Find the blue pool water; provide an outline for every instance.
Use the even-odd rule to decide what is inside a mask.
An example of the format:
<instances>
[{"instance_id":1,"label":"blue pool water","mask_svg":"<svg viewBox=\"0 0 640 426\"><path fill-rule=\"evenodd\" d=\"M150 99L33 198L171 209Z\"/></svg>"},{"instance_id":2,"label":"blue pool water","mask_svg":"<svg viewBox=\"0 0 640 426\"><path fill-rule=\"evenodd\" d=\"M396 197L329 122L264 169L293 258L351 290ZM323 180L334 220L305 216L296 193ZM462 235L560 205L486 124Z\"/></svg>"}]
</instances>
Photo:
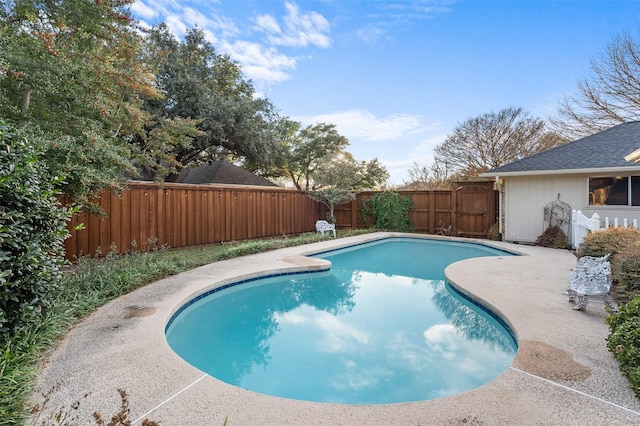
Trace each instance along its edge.
<instances>
[{"instance_id":1,"label":"blue pool water","mask_svg":"<svg viewBox=\"0 0 640 426\"><path fill-rule=\"evenodd\" d=\"M444 268L455 261L478 256L504 256L508 253L477 244L418 239L391 239L315 255L333 262L329 271L262 278L215 291L188 304L177 312L166 327L166 338L173 350L192 365L227 383L261 393L293 399L348 404L375 404L407 402L434 399L470 390L493 380L512 363L517 348L514 338L502 322L481 307L462 296L445 282Z\"/></svg>"}]
</instances>

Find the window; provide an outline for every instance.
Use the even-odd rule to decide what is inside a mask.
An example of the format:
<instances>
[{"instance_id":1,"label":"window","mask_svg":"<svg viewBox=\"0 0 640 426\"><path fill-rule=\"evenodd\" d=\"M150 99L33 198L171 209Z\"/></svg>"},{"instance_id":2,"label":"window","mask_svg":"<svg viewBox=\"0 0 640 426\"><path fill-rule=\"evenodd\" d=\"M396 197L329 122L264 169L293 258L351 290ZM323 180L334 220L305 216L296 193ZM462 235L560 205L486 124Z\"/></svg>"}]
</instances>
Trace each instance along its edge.
<instances>
[{"instance_id":1,"label":"window","mask_svg":"<svg viewBox=\"0 0 640 426\"><path fill-rule=\"evenodd\" d=\"M640 176L623 176L621 177L607 177L589 178L589 205L597 206L598 205L615 205L640 206Z\"/></svg>"}]
</instances>

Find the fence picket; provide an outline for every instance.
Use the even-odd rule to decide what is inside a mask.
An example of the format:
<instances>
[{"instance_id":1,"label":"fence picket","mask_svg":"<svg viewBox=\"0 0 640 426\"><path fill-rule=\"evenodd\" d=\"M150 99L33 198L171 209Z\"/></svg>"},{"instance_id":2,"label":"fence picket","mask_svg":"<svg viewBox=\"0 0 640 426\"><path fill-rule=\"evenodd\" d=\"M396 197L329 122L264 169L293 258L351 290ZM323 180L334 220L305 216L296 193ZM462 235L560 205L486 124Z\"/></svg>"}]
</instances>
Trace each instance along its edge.
<instances>
[{"instance_id":1,"label":"fence picket","mask_svg":"<svg viewBox=\"0 0 640 426\"><path fill-rule=\"evenodd\" d=\"M572 221L571 244L574 249L580 245L589 232L595 232L606 229L619 227L619 218L617 217L613 218L613 222L608 216L601 220L599 215L595 212L590 219L579 210L572 210ZM638 223L637 219L633 219L630 224L628 218L622 218L622 227L638 229Z\"/></svg>"},{"instance_id":2,"label":"fence picket","mask_svg":"<svg viewBox=\"0 0 640 426\"><path fill-rule=\"evenodd\" d=\"M168 246L172 248L220 243L224 241L242 240L314 232L316 219L325 219L326 208L300 192L279 187L223 186L164 183L161 187L157 183L132 181L120 197L106 191L95 202L101 205L106 216L96 220L83 213L71 220L68 227L71 237L65 241L66 257L71 260L86 255L107 254L110 249L120 254L132 248L132 242L136 240L136 249L146 250L148 240L155 246ZM488 229L496 220L496 193L490 184L473 183L466 186L461 184L451 191L402 191L413 200L417 210L410 212L410 217L417 232L435 233L441 225L455 227L461 236L486 238ZM362 202L376 193L370 191L357 194L357 200L336 207L337 228L366 228L373 224L373 217L362 218ZM85 229L77 230L73 227L79 222L84 223ZM455 202L460 204L456 212Z\"/></svg>"}]
</instances>

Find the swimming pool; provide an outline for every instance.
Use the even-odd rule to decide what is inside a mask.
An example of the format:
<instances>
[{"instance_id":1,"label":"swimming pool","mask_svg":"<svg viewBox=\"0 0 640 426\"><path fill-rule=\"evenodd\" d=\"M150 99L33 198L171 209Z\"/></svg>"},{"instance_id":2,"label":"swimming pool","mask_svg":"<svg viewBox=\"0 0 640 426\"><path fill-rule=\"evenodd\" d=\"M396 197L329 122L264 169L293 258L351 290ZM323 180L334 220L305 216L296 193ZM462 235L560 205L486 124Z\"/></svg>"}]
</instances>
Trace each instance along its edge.
<instances>
[{"instance_id":1,"label":"swimming pool","mask_svg":"<svg viewBox=\"0 0 640 426\"><path fill-rule=\"evenodd\" d=\"M278 275L225 286L189 302L172 317L166 328L166 336L171 348L188 362L216 378L239 387L262 393L293 399L350 404L374 404L406 402L439 398L475 388L497 377L511 364L517 347L514 339L504 323L451 288L444 280L444 268L455 261L472 257L510 255L509 253L478 244L407 238L394 238L314 255L331 261L331 269L327 271Z\"/></svg>"}]
</instances>

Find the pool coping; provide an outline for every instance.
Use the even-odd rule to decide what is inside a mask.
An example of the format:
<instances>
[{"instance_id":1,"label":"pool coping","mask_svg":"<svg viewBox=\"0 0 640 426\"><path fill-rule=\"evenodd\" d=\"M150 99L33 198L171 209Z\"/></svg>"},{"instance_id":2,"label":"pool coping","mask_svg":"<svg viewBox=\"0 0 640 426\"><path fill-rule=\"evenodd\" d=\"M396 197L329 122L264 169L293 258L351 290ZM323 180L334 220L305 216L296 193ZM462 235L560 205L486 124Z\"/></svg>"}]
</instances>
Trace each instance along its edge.
<instances>
[{"instance_id":1,"label":"pool coping","mask_svg":"<svg viewBox=\"0 0 640 426\"><path fill-rule=\"evenodd\" d=\"M470 259L450 265L445 272L449 283L495 312L511 327L519 343L519 350L511 367L491 383L464 393L430 401L375 405L342 405L291 400L254 393L226 384L203 373L185 362L170 349L164 338L165 327L170 318L184 303L216 286L264 275L324 269L327 263L304 255L392 237L435 238L419 234L374 233L283 249L214 263L155 282L109 303L74 327L42 366L38 382L39 391L45 392L58 385L47 406L54 411L80 400L79 408L73 412L79 424L91 424L94 410L109 418L120 407L119 388L127 391L131 417L138 425L144 417L168 425L221 425L288 424L589 424L596 420L613 424L640 423L640 401L634 396L605 344L608 329L604 322L606 314L601 304L593 303L584 311L574 311L562 293L567 286L569 270L576 264L575 256L569 251L481 240L435 237L439 239L479 243L518 253L522 256L501 256Z\"/></svg>"}]
</instances>

